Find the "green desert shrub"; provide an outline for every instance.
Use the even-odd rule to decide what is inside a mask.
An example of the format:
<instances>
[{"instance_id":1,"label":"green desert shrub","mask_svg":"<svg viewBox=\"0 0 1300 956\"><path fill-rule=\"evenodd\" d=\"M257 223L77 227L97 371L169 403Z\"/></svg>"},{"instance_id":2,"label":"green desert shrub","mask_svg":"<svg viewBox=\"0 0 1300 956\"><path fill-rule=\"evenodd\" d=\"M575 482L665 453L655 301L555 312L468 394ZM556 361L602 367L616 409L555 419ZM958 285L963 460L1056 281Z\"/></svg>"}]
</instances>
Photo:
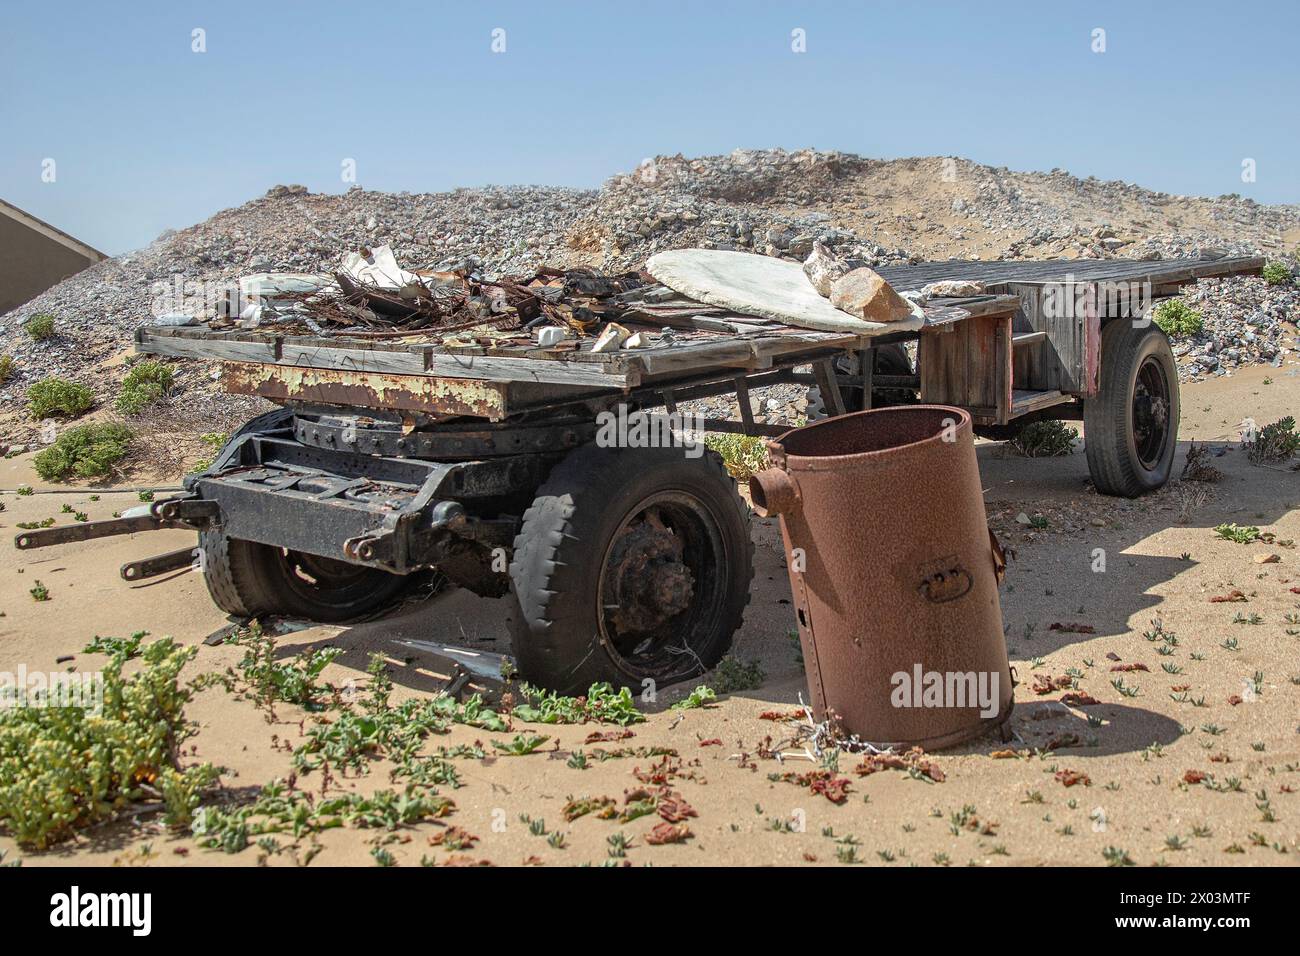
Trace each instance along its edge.
<instances>
[{"instance_id":1,"label":"green desert shrub","mask_svg":"<svg viewBox=\"0 0 1300 956\"><path fill-rule=\"evenodd\" d=\"M1203 330L1203 317L1201 312L1192 308L1179 299L1168 299L1157 306L1154 312L1153 319L1156 325L1172 339L1197 335Z\"/></svg>"},{"instance_id":2,"label":"green desert shrub","mask_svg":"<svg viewBox=\"0 0 1300 956\"><path fill-rule=\"evenodd\" d=\"M1268 285L1274 286L1281 285L1290 285L1292 281L1292 275L1290 269L1282 262L1274 261L1268 263L1263 267L1262 276Z\"/></svg>"},{"instance_id":3,"label":"green desert shrub","mask_svg":"<svg viewBox=\"0 0 1300 956\"><path fill-rule=\"evenodd\" d=\"M92 407L94 400L92 391L85 385L52 376L45 378L29 387L27 391L30 412L33 418L42 419L55 415L62 415L68 417L77 417Z\"/></svg>"},{"instance_id":4,"label":"green desert shrub","mask_svg":"<svg viewBox=\"0 0 1300 956\"><path fill-rule=\"evenodd\" d=\"M116 404L117 410L126 415L137 415L150 405L162 398L169 392L174 382L174 371L168 366L153 360L145 360L135 365L125 376Z\"/></svg>"},{"instance_id":5,"label":"green desert shrub","mask_svg":"<svg viewBox=\"0 0 1300 956\"><path fill-rule=\"evenodd\" d=\"M1256 463L1288 461L1300 451L1300 433L1296 428L1296 419L1292 416L1288 416L1261 428L1254 436L1243 443L1250 461Z\"/></svg>"},{"instance_id":6,"label":"green desert shrub","mask_svg":"<svg viewBox=\"0 0 1300 956\"><path fill-rule=\"evenodd\" d=\"M738 480L745 481L766 467L768 454L765 440L761 437L730 433L705 435L706 446L720 455L729 473Z\"/></svg>"},{"instance_id":7,"label":"green desert shrub","mask_svg":"<svg viewBox=\"0 0 1300 956\"><path fill-rule=\"evenodd\" d=\"M14 359L9 355L0 356L0 386L9 381L13 374L15 366Z\"/></svg>"},{"instance_id":8,"label":"green desert shrub","mask_svg":"<svg viewBox=\"0 0 1300 956\"><path fill-rule=\"evenodd\" d=\"M1055 457L1070 454L1079 434L1076 429L1058 420L1044 420L1032 422L1024 426L1010 442L1012 449L1023 456L1032 458L1045 457Z\"/></svg>"},{"instance_id":9,"label":"green desert shrub","mask_svg":"<svg viewBox=\"0 0 1300 956\"><path fill-rule=\"evenodd\" d=\"M215 782L217 771L210 763L180 768L181 745L194 731L183 712L194 691L179 683L179 673L197 652L165 638L141 647L143 632L128 639L96 639L85 652L108 654L98 692L83 694L77 706L55 706L69 701L52 697L41 705L0 707L0 826L22 846L42 850L71 837L75 831L109 819L142 801L161 801L168 823L186 825L203 789ZM130 677L123 677L123 665L138 657L139 666Z\"/></svg>"},{"instance_id":10,"label":"green desert shrub","mask_svg":"<svg viewBox=\"0 0 1300 956\"><path fill-rule=\"evenodd\" d=\"M23 327L31 339L35 341L40 341L52 338L56 334L54 317L46 313L39 313L31 316L23 323Z\"/></svg>"},{"instance_id":11,"label":"green desert shrub","mask_svg":"<svg viewBox=\"0 0 1300 956\"><path fill-rule=\"evenodd\" d=\"M132 435L131 431L123 425L115 423L91 423L68 429L60 434L54 443L34 457L33 464L38 474L47 481L58 481L70 477L92 478L109 476L114 465L126 455Z\"/></svg>"},{"instance_id":12,"label":"green desert shrub","mask_svg":"<svg viewBox=\"0 0 1300 956\"><path fill-rule=\"evenodd\" d=\"M714 672L712 687L719 695L754 690L762 685L766 677L765 671L757 661L744 661L731 655L726 655L719 662Z\"/></svg>"}]
</instances>

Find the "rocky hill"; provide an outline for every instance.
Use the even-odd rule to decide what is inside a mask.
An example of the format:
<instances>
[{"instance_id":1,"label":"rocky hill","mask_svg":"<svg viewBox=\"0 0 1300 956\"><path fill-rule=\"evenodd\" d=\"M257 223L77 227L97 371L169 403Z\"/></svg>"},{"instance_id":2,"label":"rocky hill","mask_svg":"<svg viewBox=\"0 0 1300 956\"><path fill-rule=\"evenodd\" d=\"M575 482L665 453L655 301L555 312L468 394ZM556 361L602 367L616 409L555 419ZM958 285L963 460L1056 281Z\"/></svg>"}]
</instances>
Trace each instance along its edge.
<instances>
[{"instance_id":1,"label":"rocky hill","mask_svg":"<svg viewBox=\"0 0 1300 956\"><path fill-rule=\"evenodd\" d=\"M354 188L343 194L311 194L299 186L277 186L264 196L180 231L168 232L143 249L99 263L0 319L0 354L13 356L13 372L0 389L9 430L19 429L24 388L48 374L85 380L102 400L112 396L134 328L157 312L159 296L183 283L206 283L208 288L250 272L331 268L348 252L364 245L391 244L403 265L446 265L475 255L489 274L521 273L540 264L634 268L658 250L694 246L734 248L802 259L818 237L842 255L878 262L943 258L1156 257L1257 252L1276 256L1300 244L1300 207L1263 205L1235 196L1204 198L1166 195L1126 183L1081 179L1064 172L1024 173L941 157L881 161L837 152L740 151L710 158L658 157L592 191L542 187L493 187L434 194L384 193ZM58 335L33 343L20 326L28 315L53 314ZM188 368L182 378L186 389L208 390L207 370ZM1270 313L1295 319L1294 301L1270 302ZM203 286L181 308L201 312ZM1218 352L1235 342L1202 343Z\"/></svg>"}]
</instances>

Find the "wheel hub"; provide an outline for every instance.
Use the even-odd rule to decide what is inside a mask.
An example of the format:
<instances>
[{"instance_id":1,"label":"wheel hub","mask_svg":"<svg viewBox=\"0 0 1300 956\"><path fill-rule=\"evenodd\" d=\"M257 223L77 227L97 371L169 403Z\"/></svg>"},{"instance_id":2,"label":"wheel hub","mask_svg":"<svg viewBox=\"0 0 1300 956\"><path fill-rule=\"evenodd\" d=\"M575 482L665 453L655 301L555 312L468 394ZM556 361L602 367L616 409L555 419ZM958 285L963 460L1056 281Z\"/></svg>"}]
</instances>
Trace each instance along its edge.
<instances>
[{"instance_id":1,"label":"wheel hub","mask_svg":"<svg viewBox=\"0 0 1300 956\"><path fill-rule=\"evenodd\" d=\"M1168 397L1168 386L1162 371L1156 363L1147 360L1139 369L1133 400L1133 436L1139 458L1146 467L1154 467L1164 451L1165 437L1169 427L1170 405Z\"/></svg>"},{"instance_id":2,"label":"wheel hub","mask_svg":"<svg viewBox=\"0 0 1300 956\"><path fill-rule=\"evenodd\" d=\"M620 634L642 634L654 631L688 608L694 595L694 576L683 560L682 541L653 514L647 514L644 519L629 525L613 544L608 567L610 590L616 606L608 607L611 622Z\"/></svg>"}]
</instances>

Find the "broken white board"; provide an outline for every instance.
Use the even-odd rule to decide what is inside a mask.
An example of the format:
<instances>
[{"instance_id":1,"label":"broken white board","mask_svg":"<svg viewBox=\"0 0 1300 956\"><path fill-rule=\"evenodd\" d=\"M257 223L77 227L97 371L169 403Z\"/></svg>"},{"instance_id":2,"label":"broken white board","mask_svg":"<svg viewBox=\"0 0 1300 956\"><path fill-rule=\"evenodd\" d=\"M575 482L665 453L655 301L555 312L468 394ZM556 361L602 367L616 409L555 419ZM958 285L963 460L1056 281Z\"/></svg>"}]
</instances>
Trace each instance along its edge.
<instances>
[{"instance_id":1,"label":"broken white board","mask_svg":"<svg viewBox=\"0 0 1300 956\"><path fill-rule=\"evenodd\" d=\"M801 264L755 254L721 250L687 249L658 253L647 261L646 270L657 280L677 292L698 301L804 328L822 331L851 333L867 336L920 329L925 321L923 311L914 305L911 317L896 322L880 323L861 320L834 307L810 284Z\"/></svg>"}]
</instances>

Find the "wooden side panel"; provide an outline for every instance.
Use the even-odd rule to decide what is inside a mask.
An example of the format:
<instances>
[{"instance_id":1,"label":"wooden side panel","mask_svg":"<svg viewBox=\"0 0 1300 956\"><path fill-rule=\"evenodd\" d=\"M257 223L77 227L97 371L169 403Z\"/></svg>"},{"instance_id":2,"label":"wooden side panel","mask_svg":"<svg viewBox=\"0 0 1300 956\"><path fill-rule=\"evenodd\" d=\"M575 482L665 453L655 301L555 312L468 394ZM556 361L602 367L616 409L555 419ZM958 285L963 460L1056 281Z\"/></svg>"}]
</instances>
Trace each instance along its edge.
<instances>
[{"instance_id":1,"label":"wooden side panel","mask_svg":"<svg viewBox=\"0 0 1300 956\"><path fill-rule=\"evenodd\" d=\"M1010 289L1020 298L1021 306L1016 318L1016 329L1023 331L1045 331L1047 340L1018 348L1013 361L1014 388L1039 391L1058 389L1063 393L1085 395L1095 394L1100 325L1097 304L1096 283L1058 282L1013 284Z\"/></svg>"},{"instance_id":2,"label":"wooden side panel","mask_svg":"<svg viewBox=\"0 0 1300 956\"><path fill-rule=\"evenodd\" d=\"M923 333L919 349L919 363L922 402L955 405L968 409L979 423L1004 423L1008 420L1011 402L1011 315L973 317L952 327L950 331Z\"/></svg>"},{"instance_id":3,"label":"wooden side panel","mask_svg":"<svg viewBox=\"0 0 1300 956\"><path fill-rule=\"evenodd\" d=\"M922 333L918 349L918 368L921 380L920 401L927 404L966 404L966 354L968 350L969 328L974 320L968 320L942 332L927 330Z\"/></svg>"},{"instance_id":4,"label":"wooden side panel","mask_svg":"<svg viewBox=\"0 0 1300 956\"><path fill-rule=\"evenodd\" d=\"M1077 394L1083 397L1096 396L1099 386L1102 317L1097 306L1095 293L1089 300L1089 306L1084 321L1084 356Z\"/></svg>"}]
</instances>

